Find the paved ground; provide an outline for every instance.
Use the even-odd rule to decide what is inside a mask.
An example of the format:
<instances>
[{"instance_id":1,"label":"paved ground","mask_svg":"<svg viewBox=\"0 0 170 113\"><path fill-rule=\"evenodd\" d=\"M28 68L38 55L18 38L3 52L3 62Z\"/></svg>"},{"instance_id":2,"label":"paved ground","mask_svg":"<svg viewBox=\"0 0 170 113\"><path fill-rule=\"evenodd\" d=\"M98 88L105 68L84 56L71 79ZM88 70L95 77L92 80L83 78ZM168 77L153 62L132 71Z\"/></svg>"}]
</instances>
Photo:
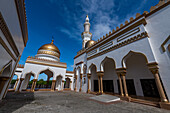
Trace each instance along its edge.
<instances>
[{"instance_id":1,"label":"paved ground","mask_svg":"<svg viewBox=\"0 0 170 113\"><path fill-rule=\"evenodd\" d=\"M162 109L144 105L133 103L121 101L116 103L110 104L103 104L95 101L89 100L89 97L93 97L94 95L82 93L70 92L51 92L39 91L34 93L28 92L17 93L9 92L4 100L0 102L0 113L12 113L10 112L17 113L39 113L37 112L46 113L170 113L170 111Z\"/></svg>"}]
</instances>

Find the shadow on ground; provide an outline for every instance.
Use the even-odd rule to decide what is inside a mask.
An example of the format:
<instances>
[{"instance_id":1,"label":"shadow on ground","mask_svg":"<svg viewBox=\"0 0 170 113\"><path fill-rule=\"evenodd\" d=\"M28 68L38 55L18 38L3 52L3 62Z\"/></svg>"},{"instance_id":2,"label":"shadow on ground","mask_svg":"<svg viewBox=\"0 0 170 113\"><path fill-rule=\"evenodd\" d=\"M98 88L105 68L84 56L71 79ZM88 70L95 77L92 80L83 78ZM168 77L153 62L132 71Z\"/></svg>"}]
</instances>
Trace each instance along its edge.
<instances>
[{"instance_id":1,"label":"shadow on ground","mask_svg":"<svg viewBox=\"0 0 170 113\"><path fill-rule=\"evenodd\" d=\"M20 108L26 105L26 104L30 104L31 102L35 100L34 95L34 93L32 92L24 92L18 93L12 92L8 92L6 96L6 98L1 101L0 102L0 113L13 113L11 112L15 111Z\"/></svg>"}]
</instances>

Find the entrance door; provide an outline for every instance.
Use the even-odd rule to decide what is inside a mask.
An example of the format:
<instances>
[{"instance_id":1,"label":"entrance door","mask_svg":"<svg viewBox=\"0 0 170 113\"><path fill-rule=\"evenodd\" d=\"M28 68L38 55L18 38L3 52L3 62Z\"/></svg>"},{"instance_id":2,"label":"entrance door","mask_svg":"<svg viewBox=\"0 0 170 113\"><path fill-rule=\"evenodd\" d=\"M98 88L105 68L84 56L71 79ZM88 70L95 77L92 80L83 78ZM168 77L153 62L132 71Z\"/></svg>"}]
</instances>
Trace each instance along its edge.
<instances>
[{"instance_id":1,"label":"entrance door","mask_svg":"<svg viewBox=\"0 0 170 113\"><path fill-rule=\"evenodd\" d=\"M113 81L114 80L103 80L103 91L106 92L114 92Z\"/></svg>"},{"instance_id":2,"label":"entrance door","mask_svg":"<svg viewBox=\"0 0 170 113\"><path fill-rule=\"evenodd\" d=\"M141 81L140 79L143 91L144 96L149 97L160 97L158 91L157 87L156 86L155 80L153 79L141 79Z\"/></svg>"},{"instance_id":3,"label":"entrance door","mask_svg":"<svg viewBox=\"0 0 170 113\"><path fill-rule=\"evenodd\" d=\"M129 95L136 95L136 92L133 79L126 79L127 90Z\"/></svg>"},{"instance_id":4,"label":"entrance door","mask_svg":"<svg viewBox=\"0 0 170 113\"><path fill-rule=\"evenodd\" d=\"M94 92L98 92L99 91L98 86L98 80L94 80Z\"/></svg>"}]
</instances>

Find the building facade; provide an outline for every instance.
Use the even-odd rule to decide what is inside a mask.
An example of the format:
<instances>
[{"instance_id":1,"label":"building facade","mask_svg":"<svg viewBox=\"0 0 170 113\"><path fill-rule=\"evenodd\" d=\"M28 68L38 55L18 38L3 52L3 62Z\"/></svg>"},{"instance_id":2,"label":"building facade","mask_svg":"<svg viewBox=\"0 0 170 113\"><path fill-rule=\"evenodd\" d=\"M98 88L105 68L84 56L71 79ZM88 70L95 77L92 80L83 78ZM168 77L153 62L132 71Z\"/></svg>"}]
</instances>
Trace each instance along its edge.
<instances>
[{"instance_id":1,"label":"building facade","mask_svg":"<svg viewBox=\"0 0 170 113\"><path fill-rule=\"evenodd\" d=\"M19 91L27 90L29 81L32 75L34 77L31 89L29 90L31 91L35 91L37 80L38 82L38 76L39 78L40 74L44 73L48 76L47 79L47 83L49 82L50 78L52 78L52 82L51 89L49 90L53 91L58 90L58 91L65 90L73 90L73 85L72 83L73 79L73 75L74 75L72 71L66 71L67 65L66 63L60 62L60 51L54 44L52 39L52 42L44 45L39 48L37 53L34 58L29 56L26 61L24 66L18 65L18 66L15 72L15 75L17 75L19 79L16 82L14 86L15 91ZM45 89L48 90L50 89ZM44 88L43 90L45 90Z\"/></svg>"},{"instance_id":2,"label":"building facade","mask_svg":"<svg viewBox=\"0 0 170 113\"><path fill-rule=\"evenodd\" d=\"M23 50L26 45L28 38L27 24L25 7L24 2L24 0L0 0L0 64L1 62L0 69L0 100L5 97L10 83L13 77L14 72L21 55L22 55Z\"/></svg>"},{"instance_id":3,"label":"building facade","mask_svg":"<svg viewBox=\"0 0 170 113\"><path fill-rule=\"evenodd\" d=\"M93 41L89 37L85 44L83 39L82 49L78 52L74 59L74 90L80 92L97 92L101 94L104 93L109 93L116 94L129 99L134 97L157 98L159 102L164 103L168 103L170 98L170 75L169 77L170 69L170 27L169 29L170 23L170 0L162 0L157 5L150 8L150 12L144 11L144 13L142 14L137 13L135 18L132 17L123 24L122 24L114 30L114 29L104 36L97 41ZM88 16L84 25L84 31L81 36L87 35L85 36L93 36L90 32L90 24L86 24L89 22Z\"/></svg>"}]
</instances>

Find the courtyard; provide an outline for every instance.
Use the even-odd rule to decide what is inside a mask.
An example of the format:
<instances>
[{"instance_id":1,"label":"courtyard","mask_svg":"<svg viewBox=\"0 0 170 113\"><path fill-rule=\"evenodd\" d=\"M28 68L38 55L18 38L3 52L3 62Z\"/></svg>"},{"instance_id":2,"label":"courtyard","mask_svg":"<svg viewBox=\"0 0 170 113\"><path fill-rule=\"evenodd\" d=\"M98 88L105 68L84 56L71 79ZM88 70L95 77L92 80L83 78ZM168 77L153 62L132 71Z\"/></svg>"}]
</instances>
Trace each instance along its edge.
<instances>
[{"instance_id":1,"label":"courtyard","mask_svg":"<svg viewBox=\"0 0 170 113\"><path fill-rule=\"evenodd\" d=\"M71 91L56 92L44 91L38 91L34 92L24 92L18 93L12 92L8 92L6 98L1 101L0 104L0 113L39 113L37 112L46 113L170 113L170 111L167 110L145 105L134 103L122 101L118 101L110 103L103 103L91 100L90 97L93 97L97 95L95 95L83 93L79 93Z\"/></svg>"}]
</instances>

